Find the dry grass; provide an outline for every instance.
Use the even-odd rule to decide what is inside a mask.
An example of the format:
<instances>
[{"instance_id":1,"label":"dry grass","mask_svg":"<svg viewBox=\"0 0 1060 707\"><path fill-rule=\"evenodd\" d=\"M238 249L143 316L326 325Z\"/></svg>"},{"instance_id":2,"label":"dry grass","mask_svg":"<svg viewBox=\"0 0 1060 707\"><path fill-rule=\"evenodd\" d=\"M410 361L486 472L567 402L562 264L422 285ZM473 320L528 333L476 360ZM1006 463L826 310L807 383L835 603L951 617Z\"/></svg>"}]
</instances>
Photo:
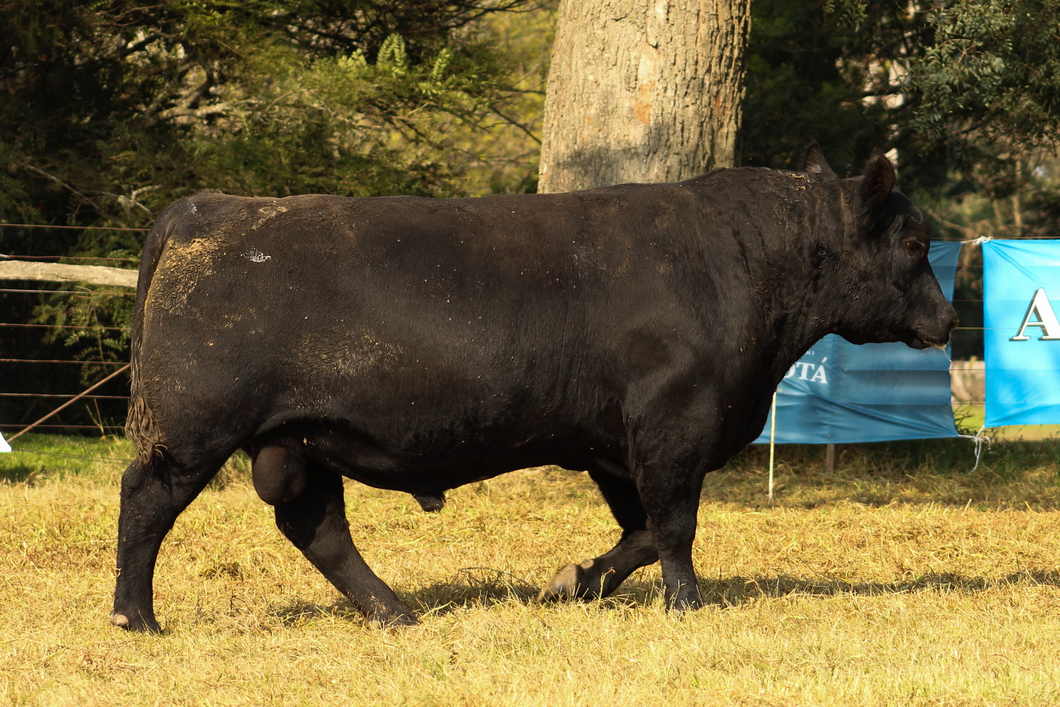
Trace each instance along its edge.
<instances>
[{"instance_id":1,"label":"dry grass","mask_svg":"<svg viewBox=\"0 0 1060 707\"><path fill-rule=\"evenodd\" d=\"M156 584L157 609L167 633L161 637L130 635L109 626L118 479L128 450L121 441L82 445L37 438L28 443L48 455L14 454L0 460L0 569L0 703L35 705L497 705L714 705L1049 705L1060 699L1060 491L1057 485L1060 445L1050 442L994 449L975 473L967 441L841 448L839 473L824 475L819 448L783 448L778 503L765 504L763 450L751 450L728 471L708 479L695 555L708 608L685 617L662 611L658 568L643 569L614 597L603 602L542 606L530 600L559 564L606 550L616 537L614 523L586 476L553 470L525 471L455 490L442 514L423 514L411 497L348 484L347 497L353 534L369 562L422 616L422 626L399 632L371 630L275 530L269 509L256 499L238 462L182 516L163 549ZM115 461L87 465L75 456L94 456Z\"/></svg>"}]
</instances>

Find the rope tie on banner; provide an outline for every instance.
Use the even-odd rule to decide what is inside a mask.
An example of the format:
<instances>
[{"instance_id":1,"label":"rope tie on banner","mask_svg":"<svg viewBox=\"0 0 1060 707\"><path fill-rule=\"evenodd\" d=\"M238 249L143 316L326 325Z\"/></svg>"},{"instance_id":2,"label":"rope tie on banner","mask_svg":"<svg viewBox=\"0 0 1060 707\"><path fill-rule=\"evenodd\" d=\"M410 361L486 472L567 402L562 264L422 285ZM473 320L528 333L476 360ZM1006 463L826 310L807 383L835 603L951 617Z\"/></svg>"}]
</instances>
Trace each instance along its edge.
<instances>
[{"instance_id":1,"label":"rope tie on banner","mask_svg":"<svg viewBox=\"0 0 1060 707\"><path fill-rule=\"evenodd\" d=\"M983 434L985 429L985 425L973 436L971 436L975 447L975 464L972 471L976 471L979 465L984 445L989 449L991 448L992 442L990 437Z\"/></svg>"}]
</instances>

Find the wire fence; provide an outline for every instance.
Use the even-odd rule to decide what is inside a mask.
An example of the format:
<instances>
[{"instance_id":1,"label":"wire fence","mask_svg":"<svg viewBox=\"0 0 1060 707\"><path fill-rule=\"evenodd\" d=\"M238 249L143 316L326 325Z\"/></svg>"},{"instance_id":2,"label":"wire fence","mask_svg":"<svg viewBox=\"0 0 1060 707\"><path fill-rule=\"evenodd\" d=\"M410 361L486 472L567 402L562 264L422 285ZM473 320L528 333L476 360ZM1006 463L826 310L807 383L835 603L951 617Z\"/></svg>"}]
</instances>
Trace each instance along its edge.
<instances>
[{"instance_id":1,"label":"wire fence","mask_svg":"<svg viewBox=\"0 0 1060 707\"><path fill-rule=\"evenodd\" d=\"M77 333L118 338L124 330L121 326L102 325L84 326L69 323L53 324L34 320L41 304L56 295L72 298L120 297L130 302L135 293L132 289L103 285L89 286L67 282L46 283L31 276L27 279L8 279L0 289L0 430L9 441L28 430L53 433L116 434L122 432L129 396L129 380L126 361L103 360L103 355L73 349L64 344L64 337ZM0 256L0 261L28 261L61 264L89 264L125 267L138 261L132 257L60 256L5 253ZM0 223L0 227L94 230L114 230L143 231L147 229L60 226ZM45 340L45 333L58 334Z\"/></svg>"}]
</instances>

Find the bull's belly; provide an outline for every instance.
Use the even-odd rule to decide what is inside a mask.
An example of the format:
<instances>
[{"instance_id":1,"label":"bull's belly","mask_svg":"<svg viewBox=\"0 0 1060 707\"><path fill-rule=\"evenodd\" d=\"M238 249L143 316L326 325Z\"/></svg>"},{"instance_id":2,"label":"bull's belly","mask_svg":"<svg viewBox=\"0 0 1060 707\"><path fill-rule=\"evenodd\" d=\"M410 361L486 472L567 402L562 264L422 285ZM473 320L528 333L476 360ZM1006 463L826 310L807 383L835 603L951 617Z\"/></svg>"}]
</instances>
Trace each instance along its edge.
<instances>
[{"instance_id":1,"label":"bull's belly","mask_svg":"<svg viewBox=\"0 0 1060 707\"><path fill-rule=\"evenodd\" d=\"M546 434L520 435L502 434L456 437L435 434L418 439L405 437L397 439L369 435L339 428L309 427L301 425L272 435L256 443L280 444L298 449L308 463L332 469L346 477L374 487L417 494L438 494L447 490L519 469L548 465L554 465L573 470L586 470L596 465L602 459L612 464L624 465L618 458L619 445L604 443L583 434Z\"/></svg>"}]
</instances>

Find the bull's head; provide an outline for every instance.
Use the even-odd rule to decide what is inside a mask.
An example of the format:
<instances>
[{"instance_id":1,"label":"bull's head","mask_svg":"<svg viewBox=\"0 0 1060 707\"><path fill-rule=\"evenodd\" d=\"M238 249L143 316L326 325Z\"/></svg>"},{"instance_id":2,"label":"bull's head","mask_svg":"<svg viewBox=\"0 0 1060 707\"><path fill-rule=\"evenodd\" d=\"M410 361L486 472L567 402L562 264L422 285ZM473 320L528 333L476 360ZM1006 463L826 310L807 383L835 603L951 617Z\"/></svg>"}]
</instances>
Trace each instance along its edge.
<instances>
[{"instance_id":1,"label":"bull's head","mask_svg":"<svg viewBox=\"0 0 1060 707\"><path fill-rule=\"evenodd\" d=\"M907 197L895 188L896 174L891 161L883 155L876 155L869 162L862 177L839 181L843 210L843 252L838 264L841 274L834 331L853 343L900 341L914 348L945 347L957 322L956 312L944 296L929 263L930 234L924 215ZM805 172L818 181L837 180L814 143L807 152Z\"/></svg>"}]
</instances>

